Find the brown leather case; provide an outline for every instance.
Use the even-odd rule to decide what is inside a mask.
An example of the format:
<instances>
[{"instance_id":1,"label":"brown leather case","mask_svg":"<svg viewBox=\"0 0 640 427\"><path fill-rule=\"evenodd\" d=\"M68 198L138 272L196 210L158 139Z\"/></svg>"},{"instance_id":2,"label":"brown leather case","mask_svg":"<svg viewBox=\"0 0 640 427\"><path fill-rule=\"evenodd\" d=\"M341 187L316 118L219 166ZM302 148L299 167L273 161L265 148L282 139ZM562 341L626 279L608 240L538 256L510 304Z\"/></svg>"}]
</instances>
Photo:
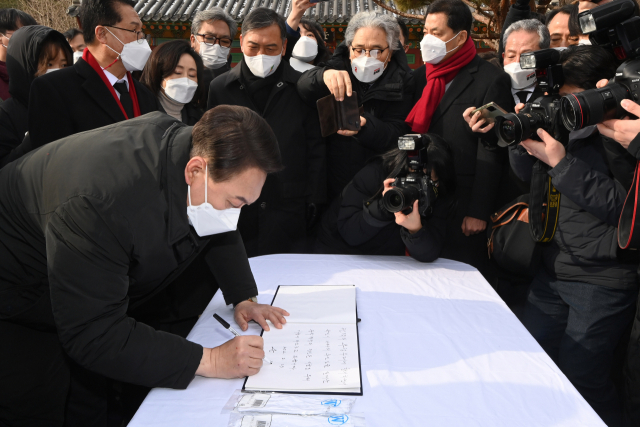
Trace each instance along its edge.
<instances>
[{"instance_id":1,"label":"brown leather case","mask_svg":"<svg viewBox=\"0 0 640 427\"><path fill-rule=\"evenodd\" d=\"M354 90L351 97L345 97L344 101L336 101L333 94L317 100L317 105L322 137L326 137L335 133L339 130L345 130L358 131L361 129L360 122L360 109L358 103L357 93Z\"/></svg>"}]
</instances>

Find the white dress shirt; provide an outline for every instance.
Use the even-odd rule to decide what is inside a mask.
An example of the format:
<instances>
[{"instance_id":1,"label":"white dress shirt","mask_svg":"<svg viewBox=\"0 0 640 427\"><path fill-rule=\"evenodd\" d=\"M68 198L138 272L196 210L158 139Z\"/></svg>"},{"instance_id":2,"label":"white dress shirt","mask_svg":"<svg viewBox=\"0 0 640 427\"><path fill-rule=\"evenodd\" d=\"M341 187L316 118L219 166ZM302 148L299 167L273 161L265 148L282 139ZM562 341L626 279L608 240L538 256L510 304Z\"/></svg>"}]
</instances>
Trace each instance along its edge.
<instances>
[{"instance_id":1,"label":"white dress shirt","mask_svg":"<svg viewBox=\"0 0 640 427\"><path fill-rule=\"evenodd\" d=\"M526 91L530 93L527 96L527 102L532 101L531 99L531 95L532 95L535 88L535 84L531 86L526 88L521 89L517 89L511 88L512 95L516 105L522 102L520 101L519 97L516 94L517 92Z\"/></svg>"},{"instance_id":2,"label":"white dress shirt","mask_svg":"<svg viewBox=\"0 0 640 427\"><path fill-rule=\"evenodd\" d=\"M126 73L123 78L119 79L114 75L105 69L102 70L112 86L117 83L121 82L125 82L128 90L130 89L129 84L128 77ZM119 100L120 98L120 93L114 88L115 91L118 97Z\"/></svg>"}]
</instances>

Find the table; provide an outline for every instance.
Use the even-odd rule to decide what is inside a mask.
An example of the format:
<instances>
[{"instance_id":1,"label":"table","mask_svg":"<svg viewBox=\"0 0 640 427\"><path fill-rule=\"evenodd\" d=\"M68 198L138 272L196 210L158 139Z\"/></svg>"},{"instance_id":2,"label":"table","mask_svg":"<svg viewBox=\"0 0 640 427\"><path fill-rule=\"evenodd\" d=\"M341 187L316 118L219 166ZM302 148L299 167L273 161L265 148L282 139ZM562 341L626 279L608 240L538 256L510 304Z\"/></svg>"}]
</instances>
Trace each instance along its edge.
<instances>
[{"instance_id":1,"label":"table","mask_svg":"<svg viewBox=\"0 0 640 427\"><path fill-rule=\"evenodd\" d=\"M278 285L356 284L360 342L364 395L358 399L352 411L365 414L367 426L517 427L550 426L605 426L602 421L550 359L475 268L443 258L431 263L421 263L406 257L323 255L272 255L249 259L260 292L259 303L270 303ZM220 411L234 391L242 387L243 380L225 380L196 377L186 390L155 389L151 391L129 426L226 426L229 416ZM231 306L226 306L219 292L213 299L187 338L208 347L220 345L232 337L212 317L213 311L228 319L233 319ZM252 325L249 333L259 334L259 327Z\"/></svg>"}]
</instances>

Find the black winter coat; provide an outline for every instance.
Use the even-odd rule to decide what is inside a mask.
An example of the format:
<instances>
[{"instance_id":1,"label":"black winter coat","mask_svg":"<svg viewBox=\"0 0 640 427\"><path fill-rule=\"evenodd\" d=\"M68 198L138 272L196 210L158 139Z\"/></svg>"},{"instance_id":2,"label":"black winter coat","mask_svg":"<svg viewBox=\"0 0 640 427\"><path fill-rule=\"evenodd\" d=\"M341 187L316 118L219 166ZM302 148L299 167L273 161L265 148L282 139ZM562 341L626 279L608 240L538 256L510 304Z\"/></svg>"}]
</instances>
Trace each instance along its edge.
<instances>
[{"instance_id":1,"label":"black winter coat","mask_svg":"<svg viewBox=\"0 0 640 427\"><path fill-rule=\"evenodd\" d=\"M0 167L18 158L24 153L22 149L18 149L22 142L28 130L28 113L30 89L38 68L39 57L42 46L46 40L55 40L68 51L70 57L72 53L66 40L62 34L48 27L36 25L21 28L13 34L7 53L6 64L10 79L9 90L11 97L0 105ZM60 105L56 108L65 108Z\"/></svg>"},{"instance_id":2,"label":"black winter coat","mask_svg":"<svg viewBox=\"0 0 640 427\"><path fill-rule=\"evenodd\" d=\"M634 289L638 287L636 270L638 265L621 263L618 259L617 225L626 196L626 191L623 185L614 178L607 162L607 158L600 135L595 131L592 135L578 139L571 138L566 148L568 155L549 171L553 185L561 192L559 218L555 234L551 243L543 247L543 262L547 271L561 280L582 282L621 289ZM527 154L520 145L510 147L510 163L519 178L530 182L535 158ZM588 132L580 131L583 135Z\"/></svg>"},{"instance_id":3,"label":"black winter coat","mask_svg":"<svg viewBox=\"0 0 640 427\"><path fill-rule=\"evenodd\" d=\"M126 120L117 102L104 82L91 66L81 58L73 66L41 77L35 80L31 88L29 107L29 133L32 150L45 144L67 136ZM159 104L155 95L137 80L131 79L135 87L142 115L159 110Z\"/></svg>"},{"instance_id":4,"label":"black winter coat","mask_svg":"<svg viewBox=\"0 0 640 427\"><path fill-rule=\"evenodd\" d=\"M200 105L206 106L208 102L208 98L209 88L213 80L219 76L231 70L230 64L226 64L216 69L210 69L205 67L203 71L203 86L205 89L203 94L203 98Z\"/></svg>"},{"instance_id":5,"label":"black winter coat","mask_svg":"<svg viewBox=\"0 0 640 427\"><path fill-rule=\"evenodd\" d=\"M202 251L229 305L258 294L239 233L234 231L201 239L189 225L187 214L187 186L184 180L184 169L190 157L191 128L162 113L153 113L121 123L62 139L22 157L0 170L0 319L46 330L57 330L61 344L68 356L83 367L106 377L150 387L185 388L193 378L202 356L202 347L178 336L158 331L129 317L126 313L159 292L184 270ZM14 368L28 371L28 366Z\"/></svg>"},{"instance_id":6,"label":"black winter coat","mask_svg":"<svg viewBox=\"0 0 640 427\"><path fill-rule=\"evenodd\" d=\"M375 159L365 166L346 187L341 196L334 200L330 208L324 215L316 246L316 253L379 255L405 255L405 247L414 259L424 262L431 262L438 258L445 241L448 215L451 208L449 199L438 200L430 217L421 217L423 228L413 235L404 228L396 224L394 214L387 211L382 207L379 192L386 177L381 159ZM379 196L372 200L375 195Z\"/></svg>"},{"instance_id":7,"label":"black winter coat","mask_svg":"<svg viewBox=\"0 0 640 427\"><path fill-rule=\"evenodd\" d=\"M247 89L241 72L242 62L228 72L215 79L210 86L208 109L224 104L248 107L262 116L270 126L277 138L285 170L268 176L260 196L256 202L242 209L238 226L250 257L276 253L308 253L306 212L308 204L326 202L326 189L325 146L320 134L317 112L303 103L295 88L301 73L296 71L283 59L276 73L280 73L267 98L264 110L258 109Z\"/></svg>"},{"instance_id":8,"label":"black winter coat","mask_svg":"<svg viewBox=\"0 0 640 427\"><path fill-rule=\"evenodd\" d=\"M298 82L298 91L305 102L314 108L317 100L330 94L323 80L324 70L343 70L349 73L353 90L357 92L359 101L364 110L363 116L366 120L366 124L353 138L336 134L328 136L327 143L328 196L330 200L337 196L351 179L363 168L369 159L397 147L398 137L409 132L405 120L413 105L413 95L415 88L411 71L406 62L406 56L403 51L395 51L381 77L371 85L362 83L352 74L348 46L341 44L324 67L319 66L304 73Z\"/></svg>"}]
</instances>

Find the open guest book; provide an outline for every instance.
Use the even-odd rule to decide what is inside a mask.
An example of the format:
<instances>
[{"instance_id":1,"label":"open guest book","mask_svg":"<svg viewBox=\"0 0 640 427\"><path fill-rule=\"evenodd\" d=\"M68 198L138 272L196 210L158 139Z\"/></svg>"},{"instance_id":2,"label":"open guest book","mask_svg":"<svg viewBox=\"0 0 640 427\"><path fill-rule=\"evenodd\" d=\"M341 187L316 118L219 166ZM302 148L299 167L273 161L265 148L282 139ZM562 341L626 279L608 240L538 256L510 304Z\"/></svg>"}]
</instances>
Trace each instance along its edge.
<instances>
[{"instance_id":1,"label":"open guest book","mask_svg":"<svg viewBox=\"0 0 640 427\"><path fill-rule=\"evenodd\" d=\"M342 286L279 286L271 304L289 311L287 322L281 330L271 326L270 331L263 331L264 347L266 357L272 364L265 363L259 373L246 379L242 391L265 391L299 393L355 395L362 395L362 387L356 305L356 288L352 284Z\"/></svg>"}]
</instances>

